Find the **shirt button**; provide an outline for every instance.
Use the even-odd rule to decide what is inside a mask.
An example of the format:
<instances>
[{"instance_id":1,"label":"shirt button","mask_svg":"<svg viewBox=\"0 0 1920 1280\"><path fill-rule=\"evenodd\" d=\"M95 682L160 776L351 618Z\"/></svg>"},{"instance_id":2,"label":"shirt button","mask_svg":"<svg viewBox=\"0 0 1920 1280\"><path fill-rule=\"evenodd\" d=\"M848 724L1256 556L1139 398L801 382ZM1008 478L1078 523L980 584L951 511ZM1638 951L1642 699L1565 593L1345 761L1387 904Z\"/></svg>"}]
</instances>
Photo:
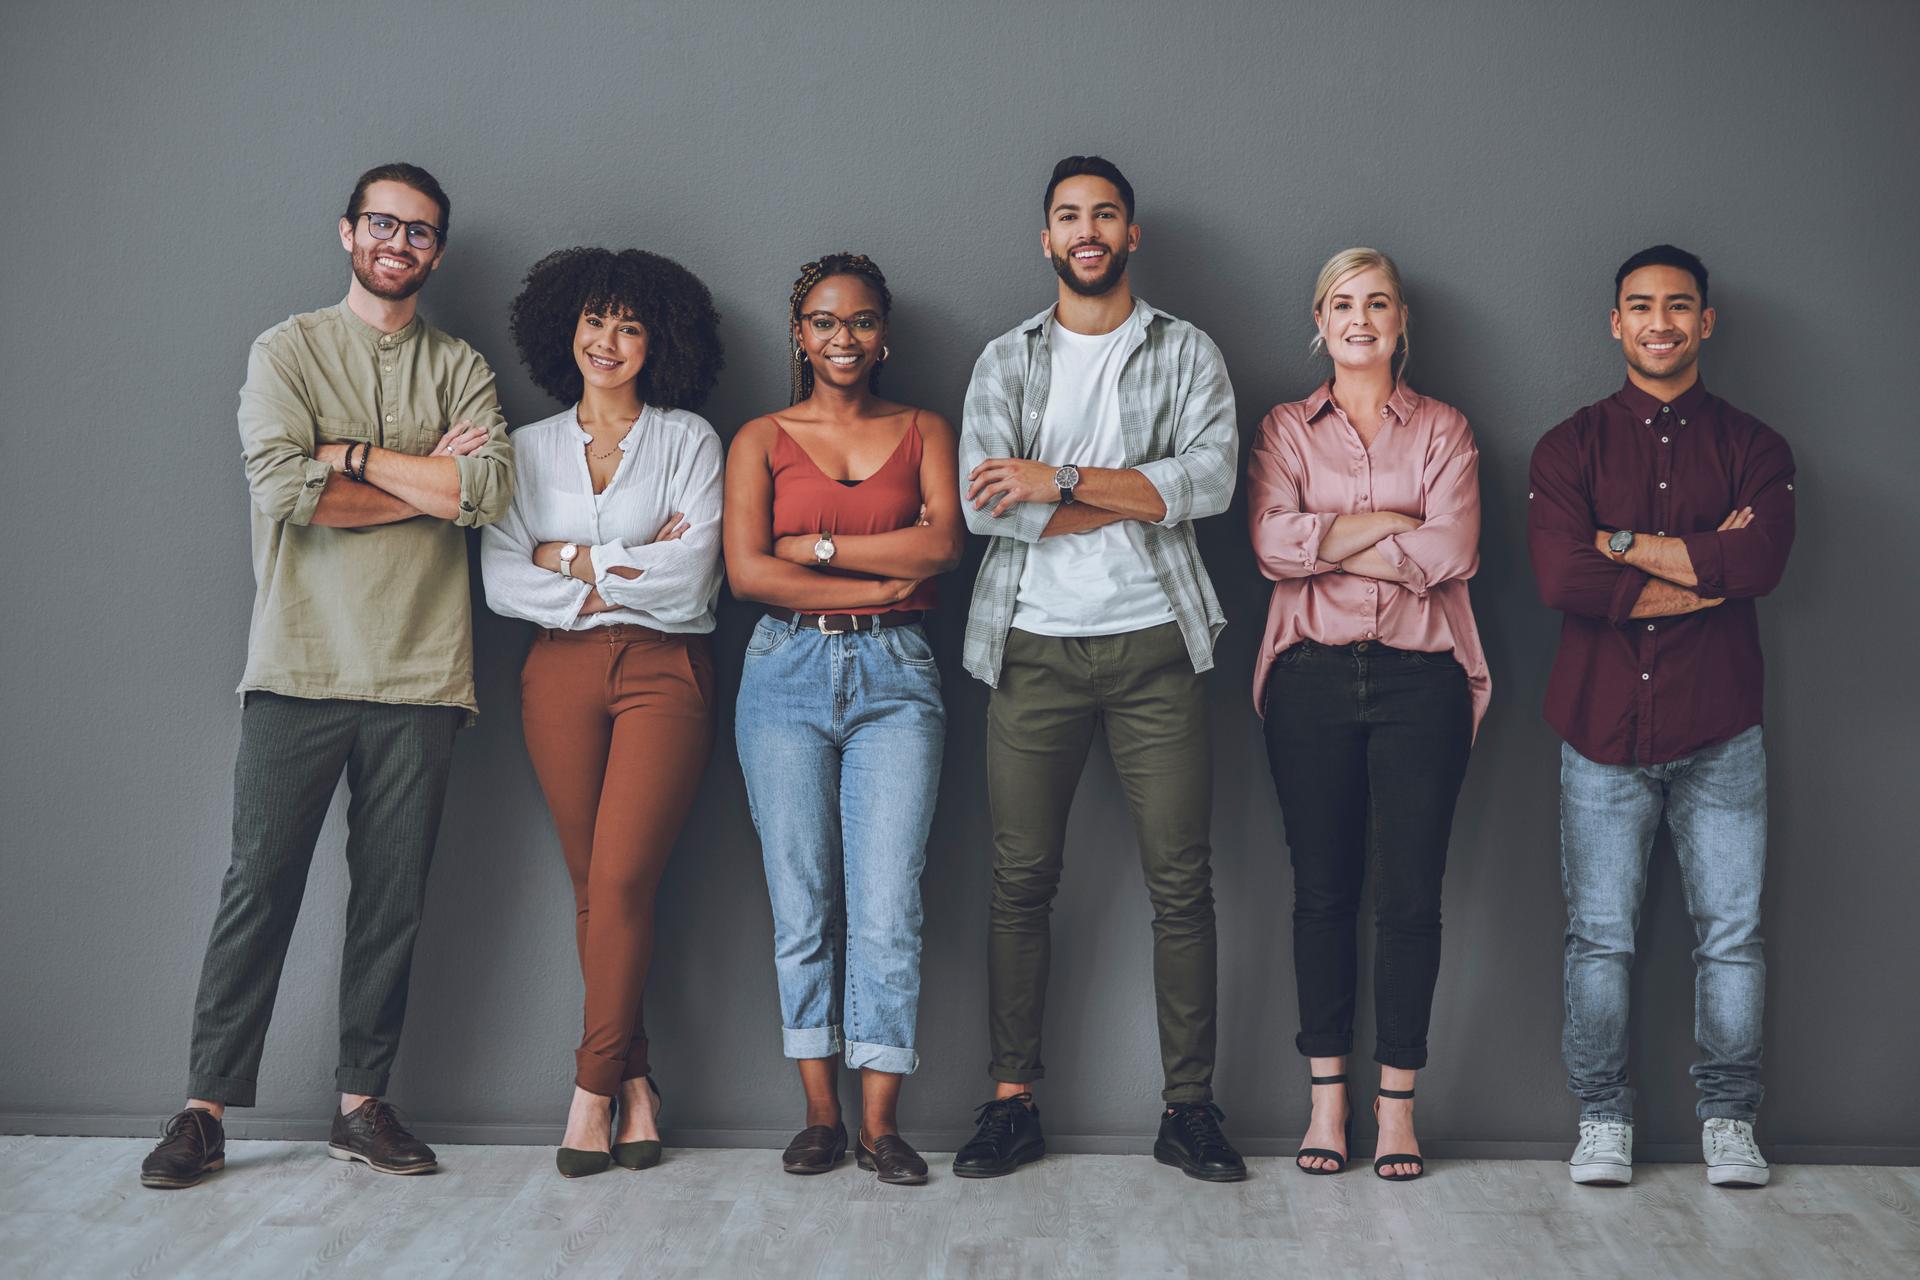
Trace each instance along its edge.
<instances>
[{"instance_id":1,"label":"shirt button","mask_svg":"<svg viewBox=\"0 0 1920 1280\"><path fill-rule=\"evenodd\" d=\"M1658 487L1662 490L1669 488L1667 482L1660 482Z\"/></svg>"},{"instance_id":2,"label":"shirt button","mask_svg":"<svg viewBox=\"0 0 1920 1280\"><path fill-rule=\"evenodd\" d=\"M1682 417L1679 421L1679 425L1683 426L1687 425L1687 420Z\"/></svg>"},{"instance_id":3,"label":"shirt button","mask_svg":"<svg viewBox=\"0 0 1920 1280\"><path fill-rule=\"evenodd\" d=\"M1649 622L1646 627L1646 631L1652 632L1656 630L1655 624Z\"/></svg>"},{"instance_id":4,"label":"shirt button","mask_svg":"<svg viewBox=\"0 0 1920 1280\"><path fill-rule=\"evenodd\" d=\"M1030 411L1029 416L1030 420L1038 419L1039 415L1038 411Z\"/></svg>"},{"instance_id":5,"label":"shirt button","mask_svg":"<svg viewBox=\"0 0 1920 1280\"><path fill-rule=\"evenodd\" d=\"M394 415L390 413L385 416L385 421L390 422L394 421ZM1662 485L1663 489L1666 486Z\"/></svg>"},{"instance_id":6,"label":"shirt button","mask_svg":"<svg viewBox=\"0 0 1920 1280\"><path fill-rule=\"evenodd\" d=\"M1653 419L1649 418L1643 421L1646 423L1644 424L1650 426Z\"/></svg>"},{"instance_id":7,"label":"shirt button","mask_svg":"<svg viewBox=\"0 0 1920 1280\"><path fill-rule=\"evenodd\" d=\"M1661 439L1661 443L1666 444L1670 442L1670 438L1664 435Z\"/></svg>"},{"instance_id":8,"label":"shirt button","mask_svg":"<svg viewBox=\"0 0 1920 1280\"><path fill-rule=\"evenodd\" d=\"M1666 536L1664 530L1658 531L1657 532L1656 536Z\"/></svg>"},{"instance_id":9,"label":"shirt button","mask_svg":"<svg viewBox=\"0 0 1920 1280\"><path fill-rule=\"evenodd\" d=\"M1643 673L1641 678L1644 682L1650 680L1650 673Z\"/></svg>"},{"instance_id":10,"label":"shirt button","mask_svg":"<svg viewBox=\"0 0 1920 1280\"><path fill-rule=\"evenodd\" d=\"M389 364L384 366L383 367L383 372L392 372L393 366Z\"/></svg>"},{"instance_id":11,"label":"shirt button","mask_svg":"<svg viewBox=\"0 0 1920 1280\"><path fill-rule=\"evenodd\" d=\"M1661 412L1664 414L1668 413L1671 407L1662 405Z\"/></svg>"}]
</instances>

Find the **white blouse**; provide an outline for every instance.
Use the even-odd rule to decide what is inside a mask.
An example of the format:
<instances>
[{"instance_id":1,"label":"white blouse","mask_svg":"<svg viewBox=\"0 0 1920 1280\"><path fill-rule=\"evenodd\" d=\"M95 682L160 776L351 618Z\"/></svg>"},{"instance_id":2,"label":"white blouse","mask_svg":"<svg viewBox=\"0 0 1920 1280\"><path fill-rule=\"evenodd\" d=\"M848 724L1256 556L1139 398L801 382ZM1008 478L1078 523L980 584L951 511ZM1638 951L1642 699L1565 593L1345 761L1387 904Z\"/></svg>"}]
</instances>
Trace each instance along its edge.
<instances>
[{"instance_id":1,"label":"white blouse","mask_svg":"<svg viewBox=\"0 0 1920 1280\"><path fill-rule=\"evenodd\" d=\"M715 628L715 607L722 577L721 544L723 449L714 428L696 413L648 405L618 446L622 455L604 491L594 495L584 449L592 438L578 425L577 407L512 432L516 478L513 500L506 516L482 529L481 563L487 603L493 611L555 629L583 629L630 622L670 633L710 633ZM572 578L544 569L530 559L535 545L549 541L574 542L581 547ZM657 544L652 541L670 514L681 512L689 526L681 538ZM595 589L612 608L582 617L579 609ZM617 565L641 571L635 579L610 572Z\"/></svg>"}]
</instances>

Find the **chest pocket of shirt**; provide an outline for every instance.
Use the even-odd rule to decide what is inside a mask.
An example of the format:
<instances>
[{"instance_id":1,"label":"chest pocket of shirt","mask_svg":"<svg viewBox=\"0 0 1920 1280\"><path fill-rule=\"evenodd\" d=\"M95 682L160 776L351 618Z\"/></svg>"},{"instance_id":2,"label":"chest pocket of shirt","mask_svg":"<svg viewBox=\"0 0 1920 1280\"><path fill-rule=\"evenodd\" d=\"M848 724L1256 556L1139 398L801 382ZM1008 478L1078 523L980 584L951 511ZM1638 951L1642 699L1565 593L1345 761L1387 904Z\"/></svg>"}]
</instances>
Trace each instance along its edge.
<instances>
[{"instance_id":1,"label":"chest pocket of shirt","mask_svg":"<svg viewBox=\"0 0 1920 1280\"><path fill-rule=\"evenodd\" d=\"M408 418L387 425L385 447L396 451L421 456L431 453L441 433L435 425L421 420Z\"/></svg>"},{"instance_id":2,"label":"chest pocket of shirt","mask_svg":"<svg viewBox=\"0 0 1920 1280\"><path fill-rule=\"evenodd\" d=\"M373 430L371 422L349 418L324 415L316 415L315 420L317 443L334 443L372 439Z\"/></svg>"}]
</instances>

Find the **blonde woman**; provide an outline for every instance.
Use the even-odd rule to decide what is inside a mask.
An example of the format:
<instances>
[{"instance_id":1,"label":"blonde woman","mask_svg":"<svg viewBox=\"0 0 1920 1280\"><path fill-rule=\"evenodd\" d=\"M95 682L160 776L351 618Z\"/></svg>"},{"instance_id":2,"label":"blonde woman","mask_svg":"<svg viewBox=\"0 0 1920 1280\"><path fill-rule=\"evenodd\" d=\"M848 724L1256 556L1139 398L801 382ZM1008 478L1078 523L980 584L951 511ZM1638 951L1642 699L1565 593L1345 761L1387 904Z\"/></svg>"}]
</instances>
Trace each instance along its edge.
<instances>
[{"instance_id":1,"label":"blonde woman","mask_svg":"<svg viewBox=\"0 0 1920 1280\"><path fill-rule=\"evenodd\" d=\"M1476 443L1460 412L1407 386L1408 310L1396 265L1377 249L1357 248L1338 253L1322 268L1313 297L1314 346L1331 359L1332 375L1306 399L1276 406L1262 422L1250 460L1249 513L1256 557L1274 588L1253 684L1295 874L1294 945L1300 1019L1297 1047L1310 1061L1313 1114L1297 1167L1310 1174L1336 1174L1346 1166L1351 1128L1346 1068L1355 1017L1356 925L1364 871L1375 871L1375 1060L1380 1063L1378 1177L1409 1181L1424 1172L1413 1125L1414 1080L1427 1058L1427 1031L1440 954L1440 895L1454 805L1490 686L1466 587L1478 564L1479 509Z\"/></svg>"}]
</instances>

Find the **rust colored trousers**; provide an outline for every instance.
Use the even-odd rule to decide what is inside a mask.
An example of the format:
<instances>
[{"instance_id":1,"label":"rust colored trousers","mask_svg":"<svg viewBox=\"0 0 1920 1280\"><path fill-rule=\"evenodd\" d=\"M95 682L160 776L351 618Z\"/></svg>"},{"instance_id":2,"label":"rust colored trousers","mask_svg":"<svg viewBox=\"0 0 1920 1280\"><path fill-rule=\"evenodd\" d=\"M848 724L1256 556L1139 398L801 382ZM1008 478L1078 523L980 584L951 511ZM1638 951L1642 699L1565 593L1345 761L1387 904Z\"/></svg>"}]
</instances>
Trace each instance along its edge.
<instances>
[{"instance_id":1,"label":"rust colored trousers","mask_svg":"<svg viewBox=\"0 0 1920 1280\"><path fill-rule=\"evenodd\" d=\"M622 1081L651 1073L641 1007L653 949L656 888L704 773L714 733L715 689L709 637L669 634L627 623L574 632L541 630L534 641L522 671L523 724L528 751L552 814L575 895L577 942L585 987L583 1034L576 1056L576 1084L591 1093L614 1097Z\"/></svg>"}]
</instances>

